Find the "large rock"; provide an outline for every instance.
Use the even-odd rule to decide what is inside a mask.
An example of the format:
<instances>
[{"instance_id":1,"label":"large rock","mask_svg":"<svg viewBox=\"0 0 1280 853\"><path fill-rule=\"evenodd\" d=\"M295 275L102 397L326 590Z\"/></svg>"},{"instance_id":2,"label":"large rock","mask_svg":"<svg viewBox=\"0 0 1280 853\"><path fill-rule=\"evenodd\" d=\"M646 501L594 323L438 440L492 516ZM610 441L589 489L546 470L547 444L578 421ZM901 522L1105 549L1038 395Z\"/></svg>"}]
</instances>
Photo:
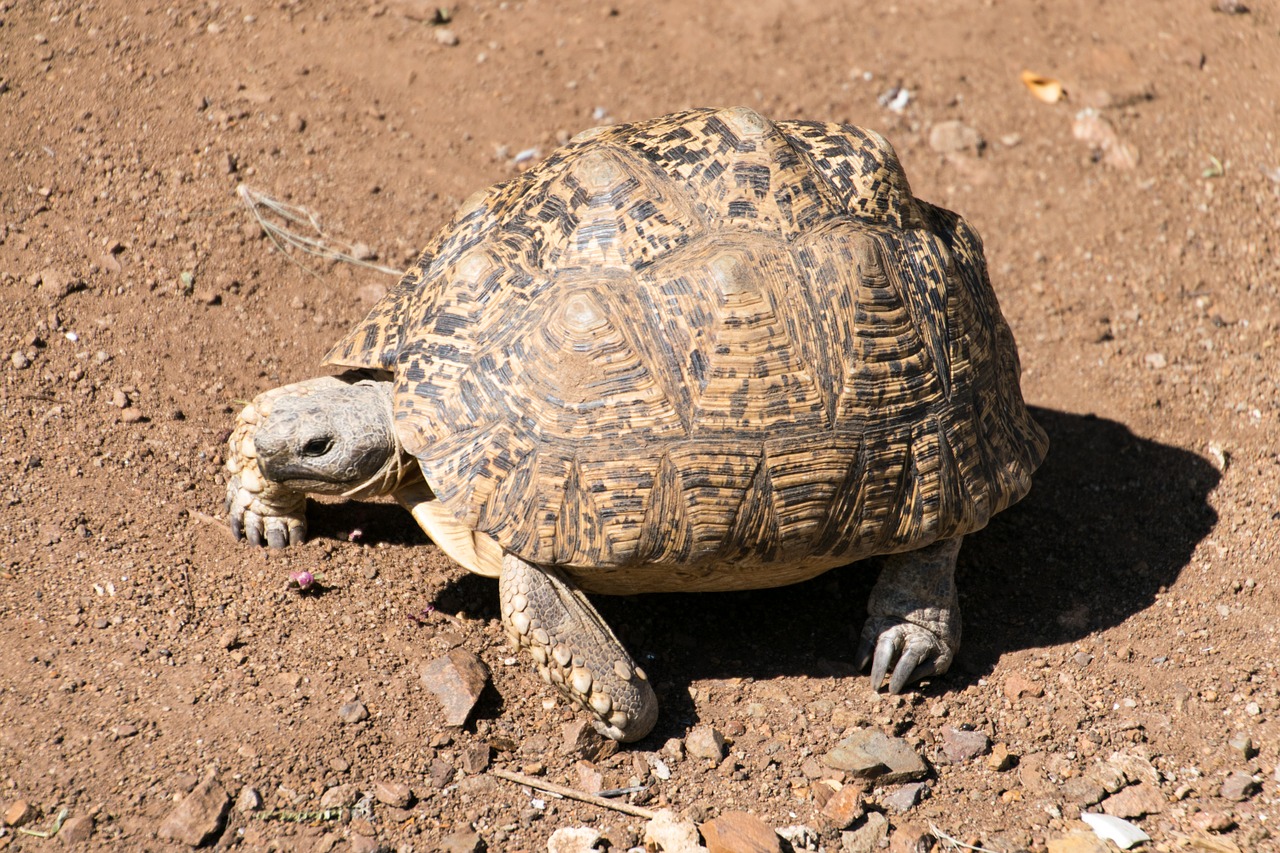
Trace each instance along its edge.
<instances>
[{"instance_id":1,"label":"large rock","mask_svg":"<svg viewBox=\"0 0 1280 853\"><path fill-rule=\"evenodd\" d=\"M841 741L837 746L823 756L823 762L831 767L846 771L859 778L875 779L878 784L893 784L924 779L928 774L928 767L920 756L902 739L889 737L877 730L870 729L857 732Z\"/></svg>"},{"instance_id":2,"label":"large rock","mask_svg":"<svg viewBox=\"0 0 1280 853\"><path fill-rule=\"evenodd\" d=\"M421 671L421 680L440 702L447 726L463 726L489 680L489 669L475 654L457 647L448 653L425 664Z\"/></svg>"},{"instance_id":3,"label":"large rock","mask_svg":"<svg viewBox=\"0 0 1280 853\"><path fill-rule=\"evenodd\" d=\"M175 841L196 847L209 843L221 833L231 804L230 797L212 776L203 780L173 810L164 820L158 832L160 838Z\"/></svg>"},{"instance_id":4,"label":"large rock","mask_svg":"<svg viewBox=\"0 0 1280 853\"><path fill-rule=\"evenodd\" d=\"M697 829L691 821L680 820L670 809L662 809L645 825L644 842L647 848L665 853L709 853L700 843Z\"/></svg>"}]
</instances>

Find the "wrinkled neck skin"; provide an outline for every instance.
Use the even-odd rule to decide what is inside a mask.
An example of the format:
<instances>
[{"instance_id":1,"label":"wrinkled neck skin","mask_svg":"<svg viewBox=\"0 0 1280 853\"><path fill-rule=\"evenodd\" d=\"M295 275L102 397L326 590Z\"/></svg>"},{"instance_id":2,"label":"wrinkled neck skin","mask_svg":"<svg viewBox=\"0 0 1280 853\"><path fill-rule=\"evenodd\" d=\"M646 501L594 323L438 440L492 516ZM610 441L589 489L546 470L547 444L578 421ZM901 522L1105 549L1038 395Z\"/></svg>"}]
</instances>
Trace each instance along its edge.
<instances>
[{"instance_id":1,"label":"wrinkled neck skin","mask_svg":"<svg viewBox=\"0 0 1280 853\"><path fill-rule=\"evenodd\" d=\"M409 481L422 478L415 460L403 451L395 434L392 416L390 381L354 371L335 378L341 382L302 383L301 392L276 399L270 414L253 437L263 477L295 491L356 497L390 494Z\"/></svg>"}]
</instances>

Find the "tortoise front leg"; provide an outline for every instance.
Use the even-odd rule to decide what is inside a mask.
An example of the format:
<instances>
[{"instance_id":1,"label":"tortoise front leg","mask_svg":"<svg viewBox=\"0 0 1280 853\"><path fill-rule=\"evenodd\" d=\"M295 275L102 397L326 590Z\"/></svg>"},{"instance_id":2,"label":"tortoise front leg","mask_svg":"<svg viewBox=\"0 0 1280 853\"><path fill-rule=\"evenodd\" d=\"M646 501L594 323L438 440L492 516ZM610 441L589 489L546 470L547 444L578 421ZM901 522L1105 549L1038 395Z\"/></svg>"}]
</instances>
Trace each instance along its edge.
<instances>
[{"instance_id":1,"label":"tortoise front leg","mask_svg":"<svg viewBox=\"0 0 1280 853\"><path fill-rule=\"evenodd\" d=\"M882 571L868 601L869 617L863 628L857 654L859 669L871 664L871 687L877 691L892 666L888 692L900 693L907 684L929 676L946 672L958 651L961 635L961 624L956 586L954 580L956 561L962 537L936 542L919 550L881 557Z\"/></svg>"},{"instance_id":2,"label":"tortoise front leg","mask_svg":"<svg viewBox=\"0 0 1280 853\"><path fill-rule=\"evenodd\" d=\"M603 735L622 742L636 741L648 734L657 719L658 702L643 670L639 668L585 595L560 570L532 565L509 553L504 558L499 583L502 617L510 636L520 646L528 649L545 681L555 685L574 702L595 716L594 727Z\"/></svg>"}]
</instances>

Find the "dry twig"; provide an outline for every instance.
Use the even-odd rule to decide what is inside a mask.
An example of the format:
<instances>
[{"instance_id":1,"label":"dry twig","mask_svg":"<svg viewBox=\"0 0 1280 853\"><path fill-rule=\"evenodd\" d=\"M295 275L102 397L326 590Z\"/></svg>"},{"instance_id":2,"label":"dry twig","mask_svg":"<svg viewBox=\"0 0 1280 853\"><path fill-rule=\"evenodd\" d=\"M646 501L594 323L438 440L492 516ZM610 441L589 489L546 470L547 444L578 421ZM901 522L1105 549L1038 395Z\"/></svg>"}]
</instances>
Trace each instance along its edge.
<instances>
[{"instance_id":1,"label":"dry twig","mask_svg":"<svg viewBox=\"0 0 1280 853\"><path fill-rule=\"evenodd\" d=\"M330 260L336 260L365 267L398 277L403 271L372 263L357 256L355 245L326 234L320 225L317 215L305 207L284 202L242 184L237 188L237 192L264 231L281 251L303 269L315 275L315 271L300 263L287 249L292 248L304 253ZM289 226L301 226L312 234L302 233Z\"/></svg>"},{"instance_id":2,"label":"dry twig","mask_svg":"<svg viewBox=\"0 0 1280 853\"><path fill-rule=\"evenodd\" d=\"M596 795L590 794L571 788L554 784L522 774L500 769L493 769L490 773L500 778L541 791L605 808L648 820L652 820L656 815L654 811L626 803L613 801Z\"/></svg>"}]
</instances>

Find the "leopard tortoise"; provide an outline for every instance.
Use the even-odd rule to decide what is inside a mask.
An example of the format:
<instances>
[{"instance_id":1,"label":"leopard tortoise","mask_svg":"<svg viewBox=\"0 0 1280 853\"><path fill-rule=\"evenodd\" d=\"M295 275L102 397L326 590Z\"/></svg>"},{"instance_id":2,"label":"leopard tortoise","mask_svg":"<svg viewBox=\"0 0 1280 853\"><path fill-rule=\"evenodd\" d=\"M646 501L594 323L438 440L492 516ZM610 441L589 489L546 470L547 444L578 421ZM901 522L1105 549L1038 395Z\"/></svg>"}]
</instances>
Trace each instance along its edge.
<instances>
[{"instance_id":1,"label":"leopard tortoise","mask_svg":"<svg viewBox=\"0 0 1280 853\"><path fill-rule=\"evenodd\" d=\"M591 714L599 731L623 742L644 737L655 723L658 702L647 678L584 594L759 589L794 583L868 557L882 556L855 659L891 691L949 668L961 638L954 569L961 538L1025 495L1048 442L1022 402L1018 353L989 283L980 238L964 218L915 198L893 148L874 131L820 122L768 120L748 109L696 110L584 132L526 172L470 197L399 282L326 357L346 372L266 391L244 409L230 438L228 512L235 536L278 547L304 539L306 492L351 496L394 495L442 550L469 571L497 578L503 623L545 678Z\"/></svg>"}]
</instances>

